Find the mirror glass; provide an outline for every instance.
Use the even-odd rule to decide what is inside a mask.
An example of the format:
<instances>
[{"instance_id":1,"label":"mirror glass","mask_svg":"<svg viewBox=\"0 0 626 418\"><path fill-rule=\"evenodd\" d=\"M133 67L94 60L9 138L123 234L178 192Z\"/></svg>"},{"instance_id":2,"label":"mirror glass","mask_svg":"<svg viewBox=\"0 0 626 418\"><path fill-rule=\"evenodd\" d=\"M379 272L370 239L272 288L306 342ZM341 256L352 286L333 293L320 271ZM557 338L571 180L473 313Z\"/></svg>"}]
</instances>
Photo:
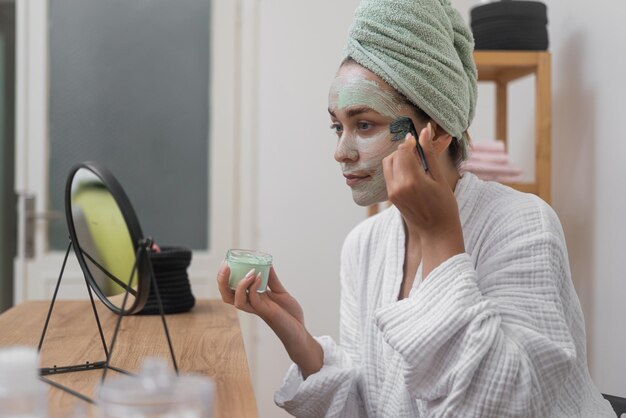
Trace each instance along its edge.
<instances>
[{"instance_id":1,"label":"mirror glass","mask_svg":"<svg viewBox=\"0 0 626 418\"><path fill-rule=\"evenodd\" d=\"M131 233L116 199L100 177L87 168L79 168L71 179L69 200L75 235L75 251L83 255L84 264L92 278L92 286L100 298L105 298L116 308L121 310L125 289L130 290L125 307L126 312L135 305L138 287L138 274L137 269L130 278L134 266L136 254Z\"/></svg>"}]
</instances>

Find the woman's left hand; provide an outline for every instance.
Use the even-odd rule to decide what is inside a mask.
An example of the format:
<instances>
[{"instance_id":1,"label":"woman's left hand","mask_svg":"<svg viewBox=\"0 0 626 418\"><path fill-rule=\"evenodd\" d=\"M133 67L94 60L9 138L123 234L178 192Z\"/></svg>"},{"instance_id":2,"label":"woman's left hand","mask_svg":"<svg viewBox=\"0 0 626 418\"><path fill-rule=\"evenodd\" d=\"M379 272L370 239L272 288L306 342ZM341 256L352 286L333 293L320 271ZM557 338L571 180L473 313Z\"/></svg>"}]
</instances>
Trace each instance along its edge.
<instances>
[{"instance_id":1,"label":"woman's left hand","mask_svg":"<svg viewBox=\"0 0 626 418\"><path fill-rule=\"evenodd\" d=\"M413 230L420 238L423 264L423 274L425 278L431 270L442 262L453 256L464 252L463 236L456 199L438 159L432 126L429 122L428 127L421 131L419 140L424 152L428 169L427 173L422 166L417 149L416 139L409 133L404 143L400 145L396 151L383 160L384 175L389 199L400 211L407 225L410 234Z\"/></svg>"}]
</instances>

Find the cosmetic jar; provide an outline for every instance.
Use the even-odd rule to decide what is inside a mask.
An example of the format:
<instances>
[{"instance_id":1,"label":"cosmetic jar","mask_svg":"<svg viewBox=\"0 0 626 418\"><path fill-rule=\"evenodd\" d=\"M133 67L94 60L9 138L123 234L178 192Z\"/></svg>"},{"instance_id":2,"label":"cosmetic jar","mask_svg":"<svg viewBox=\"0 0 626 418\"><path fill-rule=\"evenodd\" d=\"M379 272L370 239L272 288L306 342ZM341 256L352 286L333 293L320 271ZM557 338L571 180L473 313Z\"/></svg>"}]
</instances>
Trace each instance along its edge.
<instances>
[{"instance_id":1,"label":"cosmetic jar","mask_svg":"<svg viewBox=\"0 0 626 418\"><path fill-rule=\"evenodd\" d=\"M24 418L35 417L47 417L47 390L43 382L39 381L38 365L39 361L36 349L32 347L15 346L0 348L0 417L20 417Z\"/></svg>"},{"instance_id":2,"label":"cosmetic jar","mask_svg":"<svg viewBox=\"0 0 626 418\"><path fill-rule=\"evenodd\" d=\"M272 264L272 256L265 253L253 250L232 249L227 252L226 261L230 269L229 283L229 287L234 290L236 289L238 284L251 269L255 269L255 274L261 273L261 283L257 291L259 293L266 292L269 273L270 268Z\"/></svg>"},{"instance_id":3,"label":"cosmetic jar","mask_svg":"<svg viewBox=\"0 0 626 418\"><path fill-rule=\"evenodd\" d=\"M189 374L176 375L168 366L167 362L162 359L152 358L146 358L143 363L140 372L137 376L124 376L107 379L100 388L98 402L100 414L96 417L104 418L214 418L214 409L215 385L211 379L205 376Z\"/></svg>"}]
</instances>

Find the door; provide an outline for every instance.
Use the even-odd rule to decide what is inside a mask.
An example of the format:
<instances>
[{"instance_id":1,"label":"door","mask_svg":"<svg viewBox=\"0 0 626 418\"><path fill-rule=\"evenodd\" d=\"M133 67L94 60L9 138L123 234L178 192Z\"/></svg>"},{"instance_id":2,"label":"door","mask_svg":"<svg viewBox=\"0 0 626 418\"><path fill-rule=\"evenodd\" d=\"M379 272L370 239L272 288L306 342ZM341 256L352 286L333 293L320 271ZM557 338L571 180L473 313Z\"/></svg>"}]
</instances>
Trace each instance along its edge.
<instances>
[{"instance_id":1,"label":"door","mask_svg":"<svg viewBox=\"0 0 626 418\"><path fill-rule=\"evenodd\" d=\"M68 242L63 199L66 175L73 164L87 160L100 161L112 171L125 189L136 211L145 235L154 237L160 245L184 246L193 249L193 260L189 272L195 297L217 296L213 276L227 249L235 244L236 213L234 203L237 195L235 117L236 100L235 77L236 2L228 0L199 0L117 1L30 0L17 2L16 189L18 196L18 253L14 265L14 301L51 298ZM71 254L60 291L62 298L87 298L82 272Z\"/></svg>"}]
</instances>

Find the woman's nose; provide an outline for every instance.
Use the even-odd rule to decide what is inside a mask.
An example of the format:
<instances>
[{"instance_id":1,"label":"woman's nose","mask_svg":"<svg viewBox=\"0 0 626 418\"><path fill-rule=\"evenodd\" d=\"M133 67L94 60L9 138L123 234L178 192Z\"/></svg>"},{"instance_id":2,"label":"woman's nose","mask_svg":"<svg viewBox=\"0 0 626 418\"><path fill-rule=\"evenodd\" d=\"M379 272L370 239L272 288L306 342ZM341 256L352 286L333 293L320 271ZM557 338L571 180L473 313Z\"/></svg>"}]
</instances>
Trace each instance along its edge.
<instances>
[{"instance_id":1,"label":"woman's nose","mask_svg":"<svg viewBox=\"0 0 626 418\"><path fill-rule=\"evenodd\" d=\"M334 156L335 160L340 163L352 163L357 161L359 157L359 154L351 140L344 135L339 140Z\"/></svg>"}]
</instances>

